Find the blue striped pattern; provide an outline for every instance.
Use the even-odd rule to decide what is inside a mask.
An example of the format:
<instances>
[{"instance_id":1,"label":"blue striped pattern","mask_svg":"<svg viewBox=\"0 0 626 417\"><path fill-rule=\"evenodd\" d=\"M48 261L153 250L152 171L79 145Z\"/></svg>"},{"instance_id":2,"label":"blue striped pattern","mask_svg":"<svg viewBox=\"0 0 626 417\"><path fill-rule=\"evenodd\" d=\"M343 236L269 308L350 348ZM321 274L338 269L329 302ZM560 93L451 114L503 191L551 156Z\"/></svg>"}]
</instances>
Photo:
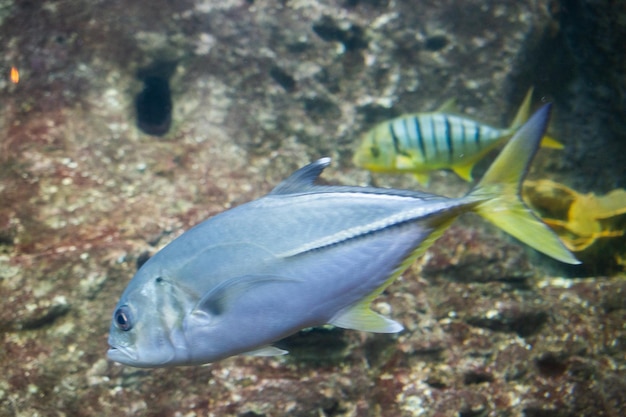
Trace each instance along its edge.
<instances>
[{"instance_id":1,"label":"blue striped pattern","mask_svg":"<svg viewBox=\"0 0 626 417\"><path fill-rule=\"evenodd\" d=\"M509 132L507 130L497 129L460 116L437 113L422 114L405 116L390 121L376 127L372 132L378 145L385 141L384 131L387 130L393 145L393 151L398 155L411 156L417 162L427 164L448 164L491 147L496 142Z\"/></svg>"}]
</instances>

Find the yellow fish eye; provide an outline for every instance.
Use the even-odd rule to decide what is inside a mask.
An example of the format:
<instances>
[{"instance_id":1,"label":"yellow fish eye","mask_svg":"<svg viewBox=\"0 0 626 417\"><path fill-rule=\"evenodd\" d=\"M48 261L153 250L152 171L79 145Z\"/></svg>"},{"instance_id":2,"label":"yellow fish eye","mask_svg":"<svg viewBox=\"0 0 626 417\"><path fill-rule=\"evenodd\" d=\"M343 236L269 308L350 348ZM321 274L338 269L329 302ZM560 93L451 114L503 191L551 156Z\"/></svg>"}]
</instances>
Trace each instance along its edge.
<instances>
[{"instance_id":1,"label":"yellow fish eye","mask_svg":"<svg viewBox=\"0 0 626 417\"><path fill-rule=\"evenodd\" d=\"M370 148L370 152L373 158L377 158L380 157L381 151L380 153L380 148L377 146L371 146Z\"/></svg>"}]
</instances>

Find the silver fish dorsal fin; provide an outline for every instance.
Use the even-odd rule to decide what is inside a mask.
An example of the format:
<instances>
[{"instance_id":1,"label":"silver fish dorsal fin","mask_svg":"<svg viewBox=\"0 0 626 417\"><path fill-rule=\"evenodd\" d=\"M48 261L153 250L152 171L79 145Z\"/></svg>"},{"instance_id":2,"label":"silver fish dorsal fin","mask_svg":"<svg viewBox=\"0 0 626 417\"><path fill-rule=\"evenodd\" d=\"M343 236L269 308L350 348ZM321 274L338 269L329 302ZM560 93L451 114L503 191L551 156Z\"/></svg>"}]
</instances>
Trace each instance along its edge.
<instances>
[{"instance_id":1,"label":"silver fish dorsal fin","mask_svg":"<svg viewBox=\"0 0 626 417\"><path fill-rule=\"evenodd\" d=\"M315 180L320 176L323 171L331 163L331 158L325 157L317 160L299 169L293 173L286 179L277 185L269 194L274 195L289 194L302 192L311 188L314 184Z\"/></svg>"}]
</instances>

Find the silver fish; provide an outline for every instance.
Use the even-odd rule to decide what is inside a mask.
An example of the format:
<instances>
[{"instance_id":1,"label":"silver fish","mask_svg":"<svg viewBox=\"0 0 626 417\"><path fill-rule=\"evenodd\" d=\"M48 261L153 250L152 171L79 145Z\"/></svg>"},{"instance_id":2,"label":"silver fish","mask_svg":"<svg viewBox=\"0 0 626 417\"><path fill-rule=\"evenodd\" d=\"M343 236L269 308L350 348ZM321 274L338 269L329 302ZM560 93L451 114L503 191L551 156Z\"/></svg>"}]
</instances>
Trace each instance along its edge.
<instances>
[{"instance_id":1,"label":"silver fish","mask_svg":"<svg viewBox=\"0 0 626 417\"><path fill-rule=\"evenodd\" d=\"M549 115L549 106L544 106L518 131L473 191L459 199L412 191L348 186L317 186L314 182L331 161L323 158L297 171L264 197L224 212L197 225L166 246L143 265L130 282L115 308L110 329L108 358L134 367L161 367L210 363L236 354L274 355L287 353L270 345L303 328L329 324L350 329L387 333L400 332L403 326L370 310L370 303L444 232L456 217L465 212L474 211L517 238L549 256L568 263L579 263L553 233L524 206L518 195L519 185L543 135Z\"/></svg>"}]
</instances>

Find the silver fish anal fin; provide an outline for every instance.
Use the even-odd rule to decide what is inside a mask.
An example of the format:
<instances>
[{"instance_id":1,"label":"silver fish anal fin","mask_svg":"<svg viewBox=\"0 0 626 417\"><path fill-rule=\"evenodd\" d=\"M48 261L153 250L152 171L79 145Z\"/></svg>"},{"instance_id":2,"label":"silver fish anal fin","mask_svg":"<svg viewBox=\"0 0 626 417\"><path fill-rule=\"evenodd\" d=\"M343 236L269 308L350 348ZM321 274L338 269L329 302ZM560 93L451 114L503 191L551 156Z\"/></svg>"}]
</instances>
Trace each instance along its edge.
<instances>
[{"instance_id":1,"label":"silver fish anal fin","mask_svg":"<svg viewBox=\"0 0 626 417\"><path fill-rule=\"evenodd\" d=\"M314 186L314 182L321 174L325 168L329 166L332 158L327 157L321 158L299 169L293 173L286 179L277 185L268 195L280 195L304 192Z\"/></svg>"},{"instance_id":2,"label":"silver fish anal fin","mask_svg":"<svg viewBox=\"0 0 626 417\"><path fill-rule=\"evenodd\" d=\"M364 301L350 307L341 311L328 322L338 327L363 331L378 333L397 333L403 330L403 326L397 322L372 311L369 307L370 300L368 296Z\"/></svg>"},{"instance_id":3,"label":"silver fish anal fin","mask_svg":"<svg viewBox=\"0 0 626 417\"><path fill-rule=\"evenodd\" d=\"M269 346L264 346L254 350L243 353L241 355L248 356L258 356L262 357L275 356L279 356L288 354L289 352L285 350L273 346L267 345Z\"/></svg>"}]
</instances>

